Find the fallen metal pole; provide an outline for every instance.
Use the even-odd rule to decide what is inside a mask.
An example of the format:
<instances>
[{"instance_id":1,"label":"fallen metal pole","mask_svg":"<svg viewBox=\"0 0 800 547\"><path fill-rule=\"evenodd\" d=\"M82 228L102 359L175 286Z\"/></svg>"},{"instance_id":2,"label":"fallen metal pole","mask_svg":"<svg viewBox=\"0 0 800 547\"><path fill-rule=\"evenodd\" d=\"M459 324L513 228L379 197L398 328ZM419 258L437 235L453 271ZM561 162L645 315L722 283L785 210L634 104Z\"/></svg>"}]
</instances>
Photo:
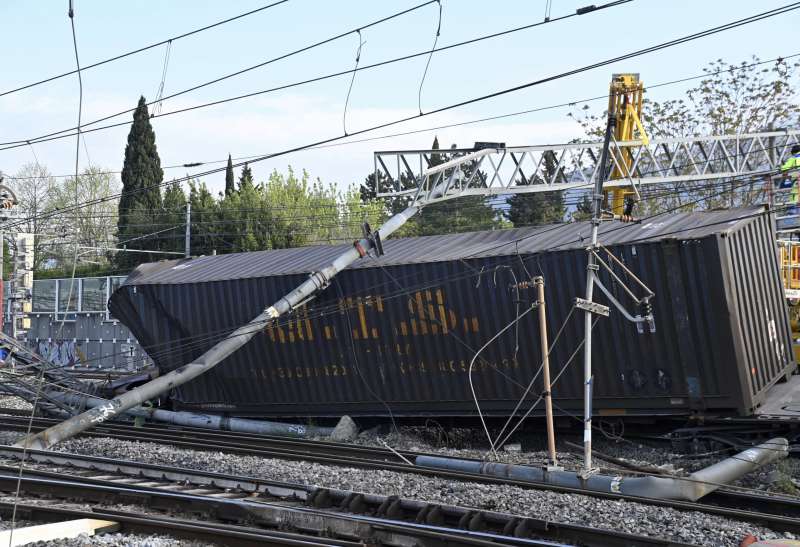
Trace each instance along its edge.
<instances>
[{"instance_id":1,"label":"fallen metal pole","mask_svg":"<svg viewBox=\"0 0 800 547\"><path fill-rule=\"evenodd\" d=\"M38 433L19 440L14 446L38 449L47 449L58 443L160 395L197 377L210 370L249 341L269 324L282 315L305 303L319 291L327 287L333 277L352 263L362 257L375 246L374 239L366 236L356 242L329 265L321 270L311 274L308 280L273 304L245 325L238 328L195 360L115 398L100 406L93 408ZM389 219L378 231L379 239L384 239L398 229L418 211L418 207L412 206Z\"/></svg>"},{"instance_id":2,"label":"fallen metal pole","mask_svg":"<svg viewBox=\"0 0 800 547\"><path fill-rule=\"evenodd\" d=\"M542 367L543 373L543 393L545 404L548 451L551 465L558 466L557 461L552 403L551 384L549 362L549 346L547 335L546 314L544 284L544 278L540 276L534 278L534 283L537 287L537 293L541 350L543 357Z\"/></svg>"},{"instance_id":3,"label":"fallen metal pole","mask_svg":"<svg viewBox=\"0 0 800 547\"><path fill-rule=\"evenodd\" d=\"M493 476L606 493L615 493L633 496L686 501L695 501L725 485L764 465L771 463L788 455L788 441L784 438L775 438L694 473L684 478L676 478L659 476L627 477L592 474L587 477L575 472L543 469L529 466L447 458L434 456L418 456L415 461L417 466L430 468L460 471Z\"/></svg>"},{"instance_id":4,"label":"fallen metal pole","mask_svg":"<svg viewBox=\"0 0 800 547\"><path fill-rule=\"evenodd\" d=\"M136 406L124 412L130 416L147 418L155 421L190 427L233 432L296 437L301 438L307 437L330 436L334 428L330 427L320 427L262 420L246 419L183 411L174 411ZM85 406L94 408L107 404L108 400L96 397L51 392L50 396L65 403L76 406Z\"/></svg>"}]
</instances>

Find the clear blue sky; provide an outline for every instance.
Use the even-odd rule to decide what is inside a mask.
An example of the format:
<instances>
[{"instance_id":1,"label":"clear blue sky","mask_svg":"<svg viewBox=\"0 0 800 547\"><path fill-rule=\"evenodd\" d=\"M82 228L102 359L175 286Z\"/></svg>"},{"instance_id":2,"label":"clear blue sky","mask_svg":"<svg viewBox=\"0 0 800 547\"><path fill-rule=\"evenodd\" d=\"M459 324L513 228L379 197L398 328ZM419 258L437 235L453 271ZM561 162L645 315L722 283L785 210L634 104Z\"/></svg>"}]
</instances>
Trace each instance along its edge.
<instances>
[{"instance_id":1,"label":"clear blue sky","mask_svg":"<svg viewBox=\"0 0 800 547\"><path fill-rule=\"evenodd\" d=\"M423 111L588 64L782 5L788 1L637 0L625 5L434 55L423 91ZM163 166L266 153L341 134L342 111L350 77L340 78L153 121ZM166 94L256 63L411 6L415 1L322 0L291 0L284 5L173 43L166 79ZM794 12L705 39L376 133L380 134L439 125L604 94L612 72L639 72L647 85L696 74L712 60L742 61L753 55L768 58L800 52L796 39L800 13ZM307 169L314 177L344 185L361 181L371 168L373 149L427 148L437 132L442 145L468 145L477 140L505 141L510 145L562 142L581 135L579 127L567 118L565 108L505 120L361 144L298 153L252 166L258 180L265 178L272 169ZM83 65L202 26L265 4L267 0L230 2L188 0L111 2L99 0L74 0L78 48ZM66 1L5 0L0 6L3 35L0 44L0 91L75 68ZM163 112L353 67L358 38L352 35L329 45L163 103ZM417 90L426 58L416 59L357 74L350 101L348 127L351 131L417 112ZM84 121L135 106L138 96L154 97L161 78L164 47L84 72ZM0 141L24 139L76 124L78 80L73 76L0 98ZM502 0L490 3L474 0L442 0L443 16L439 46L541 20L546 0ZM434 4L364 32L361 62L366 64L431 48L437 23L437 8ZM127 127L87 134L81 150L81 166L91 164L114 170L121 170ZM75 142L73 138L34 145L39 161L57 175L73 170ZM0 170L11 175L34 157L28 147L0 152ZM552 17L570 13L590 1L554 0ZM651 93L657 99L680 96L685 88L673 86ZM204 179L216 190L222 185L222 174ZM166 170L166 178L183 176L187 169Z\"/></svg>"}]
</instances>

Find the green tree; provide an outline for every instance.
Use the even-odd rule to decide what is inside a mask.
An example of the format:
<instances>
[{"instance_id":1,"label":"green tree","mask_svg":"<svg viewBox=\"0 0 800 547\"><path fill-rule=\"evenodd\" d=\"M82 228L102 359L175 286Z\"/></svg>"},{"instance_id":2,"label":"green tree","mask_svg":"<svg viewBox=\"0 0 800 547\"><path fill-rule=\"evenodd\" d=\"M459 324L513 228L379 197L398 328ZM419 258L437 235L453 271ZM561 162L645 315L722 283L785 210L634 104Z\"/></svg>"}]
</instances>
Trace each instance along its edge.
<instances>
[{"instance_id":1,"label":"green tree","mask_svg":"<svg viewBox=\"0 0 800 547\"><path fill-rule=\"evenodd\" d=\"M158 235L161 243L160 247L162 251L177 252L183 252L185 249L185 239L184 239L186 215L186 207L187 199L182 187L177 181L172 181L165 189L163 200L163 212L161 222L159 226L160 230L168 230Z\"/></svg>"},{"instance_id":2,"label":"green tree","mask_svg":"<svg viewBox=\"0 0 800 547\"><path fill-rule=\"evenodd\" d=\"M528 194L515 194L507 199L508 208L505 214L508 220L515 226L537 225L549 223L555 223L563 221L566 211L563 191L547 191ZM542 159L542 165L544 180L538 173L533 173L529 179L522 184L528 185L545 183L545 179L549 182L558 182L564 177L560 175L557 158L552 151L544 151Z\"/></svg>"},{"instance_id":3,"label":"green tree","mask_svg":"<svg viewBox=\"0 0 800 547\"><path fill-rule=\"evenodd\" d=\"M225 196L229 196L235 191L234 178L234 174L232 160L230 153L228 159L226 168L225 183Z\"/></svg>"},{"instance_id":4,"label":"green tree","mask_svg":"<svg viewBox=\"0 0 800 547\"><path fill-rule=\"evenodd\" d=\"M117 234L121 241L139 238L147 233L150 228L157 223L162 207L162 202L160 186L163 176L155 140L155 134L151 126L145 98L141 96L133 117L133 122L128 136L121 178L123 186L118 208L119 216ZM157 259L142 253L120 253L116 256L119 267L132 267L141 262ZM142 238L137 240L137 248L158 250L158 239Z\"/></svg>"},{"instance_id":5,"label":"green tree","mask_svg":"<svg viewBox=\"0 0 800 547\"><path fill-rule=\"evenodd\" d=\"M243 184L248 183L253 185L254 181L251 168L246 162L242 169L239 180L239 188L241 188Z\"/></svg>"},{"instance_id":6,"label":"green tree","mask_svg":"<svg viewBox=\"0 0 800 547\"><path fill-rule=\"evenodd\" d=\"M191 233L190 240L191 252L193 256L210 255L220 247L229 248L234 246L222 236L218 235L219 204L204 182L189 180L188 200L191 205L191 224L190 229Z\"/></svg>"},{"instance_id":7,"label":"green tree","mask_svg":"<svg viewBox=\"0 0 800 547\"><path fill-rule=\"evenodd\" d=\"M386 219L406 209L410 203L412 198L411 196L402 196L377 198L378 190L375 183L376 179L376 174L373 172L368 175L365 180L359 187L359 196L362 204L366 205L379 204L382 211L382 218ZM413 188L415 183L413 179L404 173L400 175L399 186L399 190L401 191ZM377 175L378 185L381 192L388 192L390 184L389 177L379 171Z\"/></svg>"},{"instance_id":8,"label":"green tree","mask_svg":"<svg viewBox=\"0 0 800 547\"><path fill-rule=\"evenodd\" d=\"M400 235L431 235L495 229L503 226L501 215L492 205L488 199L481 196L469 196L432 204L424 207L417 217L410 222ZM486 174L478 169L476 161L460 166L460 173L453 174L449 170L444 172L443 176L456 176L464 180L473 180L472 184L479 186L486 183ZM433 167L455 158L460 154L453 153L444 153L432 152L428 163L428 167ZM431 150L440 150L438 137L434 138Z\"/></svg>"},{"instance_id":9,"label":"green tree","mask_svg":"<svg viewBox=\"0 0 800 547\"><path fill-rule=\"evenodd\" d=\"M576 208L571 214L572 220L580 221L591 220L593 213L593 205L590 197L590 193L584 193L580 201L577 203Z\"/></svg>"},{"instance_id":10,"label":"green tree","mask_svg":"<svg viewBox=\"0 0 800 547\"><path fill-rule=\"evenodd\" d=\"M62 184L54 186L51 191L51 207L55 210L67 209L65 213L57 215L55 219L64 234L55 241L57 245L51 247L51 257L58 260L57 267L71 267L74 254L74 245L77 239L83 259L91 260L95 265L106 266L108 262L108 249L117 246L118 242L113 236L115 225L118 225L117 208L112 197L119 192L119 181L105 169L94 165L84 170L77 179L77 190L74 176L67 178ZM78 215L68 209L75 203L76 191L82 201L86 201L91 204L81 208Z\"/></svg>"}]
</instances>

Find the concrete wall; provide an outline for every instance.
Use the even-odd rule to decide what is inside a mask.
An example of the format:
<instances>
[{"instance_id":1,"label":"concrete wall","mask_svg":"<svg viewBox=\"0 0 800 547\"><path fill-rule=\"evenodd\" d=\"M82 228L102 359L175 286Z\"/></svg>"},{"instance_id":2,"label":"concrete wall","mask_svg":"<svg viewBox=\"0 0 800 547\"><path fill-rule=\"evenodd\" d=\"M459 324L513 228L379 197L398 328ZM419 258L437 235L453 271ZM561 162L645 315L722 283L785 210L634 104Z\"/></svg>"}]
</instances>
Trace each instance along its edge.
<instances>
[{"instance_id":1,"label":"concrete wall","mask_svg":"<svg viewBox=\"0 0 800 547\"><path fill-rule=\"evenodd\" d=\"M19 336L28 346L56 364L97 369L107 369L112 368L132 370L153 364L126 327L107 312L107 299L125 277L107 277L103 278L82 278L73 285L74 296L68 307L65 288L71 280L35 280L32 293L31 312L25 314L29 320L30 328ZM3 330L9 335L11 325L8 300L5 300Z\"/></svg>"}]
</instances>

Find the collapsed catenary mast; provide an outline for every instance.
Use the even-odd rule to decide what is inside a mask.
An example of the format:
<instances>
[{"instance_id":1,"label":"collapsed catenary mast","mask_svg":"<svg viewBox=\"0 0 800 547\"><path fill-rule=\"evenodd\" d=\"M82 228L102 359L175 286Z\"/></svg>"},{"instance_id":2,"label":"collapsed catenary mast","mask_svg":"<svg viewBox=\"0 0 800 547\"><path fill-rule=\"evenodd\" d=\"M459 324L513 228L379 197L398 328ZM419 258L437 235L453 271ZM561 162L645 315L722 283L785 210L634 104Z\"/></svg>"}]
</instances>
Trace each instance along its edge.
<instances>
[{"instance_id":1,"label":"collapsed catenary mast","mask_svg":"<svg viewBox=\"0 0 800 547\"><path fill-rule=\"evenodd\" d=\"M147 401L212 369L232 353L239 349L274 320L309 301L319 291L327 287L334 276L373 249L380 249L380 239L387 237L399 228L420 209L413 205L391 218L374 234L367 234L325 268L311 274L308 280L276 302L246 324L237 329L194 361L110 400L105 404L95 407L32 436L21 439L14 445L37 449L46 449Z\"/></svg>"}]
</instances>

